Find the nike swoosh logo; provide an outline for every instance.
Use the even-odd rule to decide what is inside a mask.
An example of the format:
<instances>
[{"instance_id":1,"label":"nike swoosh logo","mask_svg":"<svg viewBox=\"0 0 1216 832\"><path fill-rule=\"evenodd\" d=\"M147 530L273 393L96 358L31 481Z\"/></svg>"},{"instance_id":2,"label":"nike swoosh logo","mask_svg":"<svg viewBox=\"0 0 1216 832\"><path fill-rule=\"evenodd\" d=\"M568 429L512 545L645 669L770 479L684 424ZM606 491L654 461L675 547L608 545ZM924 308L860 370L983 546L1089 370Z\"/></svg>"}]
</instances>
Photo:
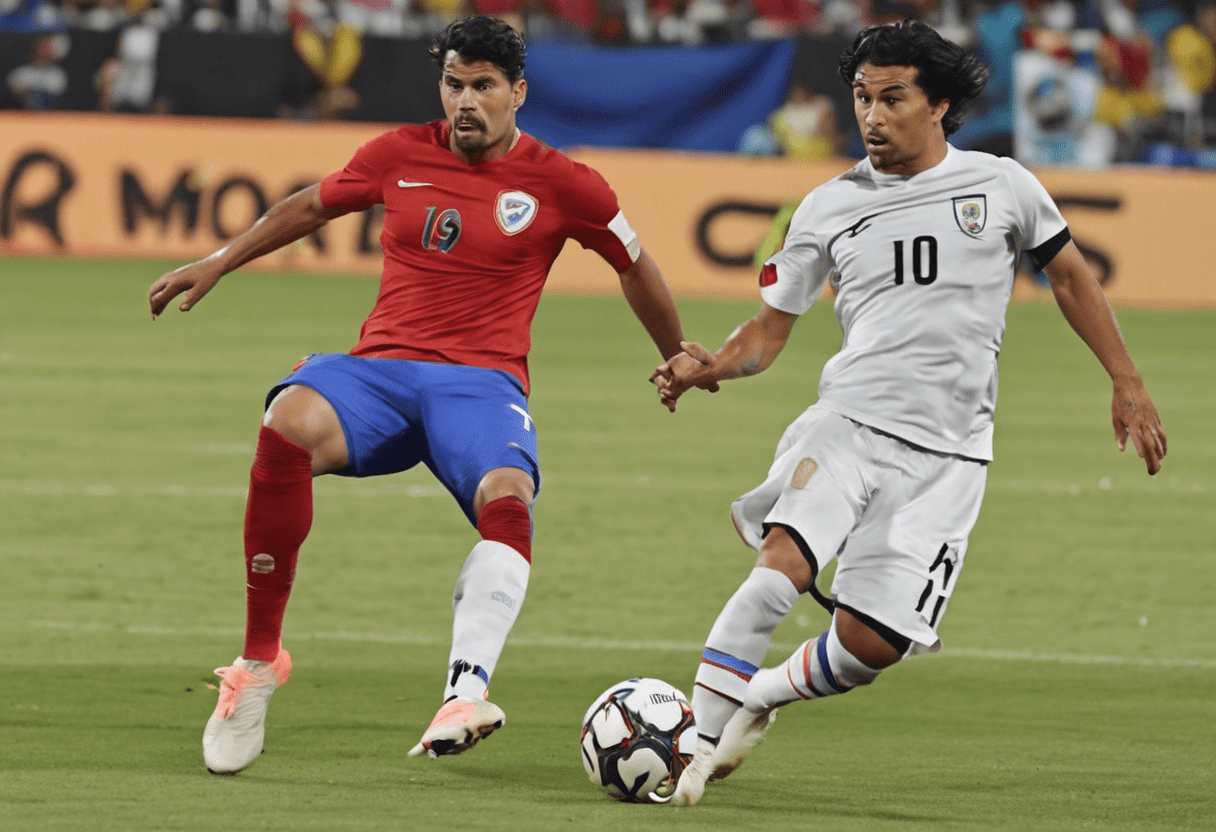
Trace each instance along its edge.
<instances>
[{"instance_id":1,"label":"nike swoosh logo","mask_svg":"<svg viewBox=\"0 0 1216 832\"><path fill-rule=\"evenodd\" d=\"M398 187L403 188L421 187L428 186L433 186L432 183L420 182L408 182L400 178L397 183Z\"/></svg>"},{"instance_id":2,"label":"nike swoosh logo","mask_svg":"<svg viewBox=\"0 0 1216 832\"><path fill-rule=\"evenodd\" d=\"M877 214L863 217L852 226L846 229L845 230L850 238L855 237L867 228L871 226L868 221L879 215Z\"/></svg>"}]
</instances>

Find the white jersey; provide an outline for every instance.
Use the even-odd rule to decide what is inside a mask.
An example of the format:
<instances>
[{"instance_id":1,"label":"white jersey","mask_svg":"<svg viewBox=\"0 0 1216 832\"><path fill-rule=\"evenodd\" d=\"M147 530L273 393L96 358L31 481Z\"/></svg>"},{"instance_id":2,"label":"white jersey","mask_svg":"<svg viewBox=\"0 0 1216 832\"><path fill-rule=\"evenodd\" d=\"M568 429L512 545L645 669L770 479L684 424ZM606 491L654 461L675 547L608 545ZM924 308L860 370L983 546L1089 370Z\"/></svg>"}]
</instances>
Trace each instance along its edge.
<instances>
[{"instance_id":1,"label":"white jersey","mask_svg":"<svg viewBox=\"0 0 1216 832\"><path fill-rule=\"evenodd\" d=\"M784 248L770 259L761 275L762 298L767 305L795 315L806 312L829 279L838 288L834 311L844 334L842 348L822 369L818 405L923 448L980 460L992 459L993 416L997 393L997 364L1018 258L1025 250L1039 267L1049 262L1070 239L1065 221L1040 182L1016 161L948 147L947 157L935 167L911 177L878 173L867 159L844 174L812 190L794 214Z\"/></svg>"}]
</instances>

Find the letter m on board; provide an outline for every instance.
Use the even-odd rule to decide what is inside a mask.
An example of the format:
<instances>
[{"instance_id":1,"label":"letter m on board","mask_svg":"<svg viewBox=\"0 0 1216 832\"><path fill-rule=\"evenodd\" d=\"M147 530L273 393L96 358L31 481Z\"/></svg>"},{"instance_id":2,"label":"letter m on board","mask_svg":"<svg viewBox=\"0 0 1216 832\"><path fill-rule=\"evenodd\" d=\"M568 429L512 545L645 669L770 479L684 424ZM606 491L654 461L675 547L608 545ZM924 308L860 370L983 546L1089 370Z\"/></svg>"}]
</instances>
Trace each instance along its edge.
<instances>
[{"instance_id":1,"label":"letter m on board","mask_svg":"<svg viewBox=\"0 0 1216 832\"><path fill-rule=\"evenodd\" d=\"M179 210L184 229L188 233L192 233L197 225L201 198L201 192L190 185L191 174L188 170L181 173L171 189L159 202L147 192L135 172L125 168L121 174L121 196L124 230L129 235L135 234L140 222L145 219L158 219L162 234L166 232L174 209Z\"/></svg>"}]
</instances>

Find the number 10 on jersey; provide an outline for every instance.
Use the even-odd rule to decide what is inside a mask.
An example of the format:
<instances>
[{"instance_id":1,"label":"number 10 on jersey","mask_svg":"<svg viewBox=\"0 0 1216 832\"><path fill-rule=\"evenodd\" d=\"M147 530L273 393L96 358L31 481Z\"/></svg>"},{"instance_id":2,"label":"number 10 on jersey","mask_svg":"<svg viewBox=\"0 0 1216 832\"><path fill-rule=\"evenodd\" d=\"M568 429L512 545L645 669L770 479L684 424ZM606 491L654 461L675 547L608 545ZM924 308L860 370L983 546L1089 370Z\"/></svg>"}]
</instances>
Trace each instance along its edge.
<instances>
[{"instance_id":1,"label":"number 10 on jersey","mask_svg":"<svg viewBox=\"0 0 1216 832\"><path fill-rule=\"evenodd\" d=\"M916 237L911 243L911 257L912 275L915 283L922 285L932 284L937 278L937 241L935 237L926 235ZM905 241L898 240L894 242L894 285L903 285L905 280Z\"/></svg>"}]
</instances>

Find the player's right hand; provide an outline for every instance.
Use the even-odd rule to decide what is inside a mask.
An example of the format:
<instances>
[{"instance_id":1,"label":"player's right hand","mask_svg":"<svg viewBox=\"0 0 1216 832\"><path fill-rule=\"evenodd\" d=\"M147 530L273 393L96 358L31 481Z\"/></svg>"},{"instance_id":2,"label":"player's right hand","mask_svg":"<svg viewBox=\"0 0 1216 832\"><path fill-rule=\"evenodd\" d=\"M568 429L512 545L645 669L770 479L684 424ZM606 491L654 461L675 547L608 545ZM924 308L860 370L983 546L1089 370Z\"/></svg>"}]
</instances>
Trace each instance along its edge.
<instances>
[{"instance_id":1,"label":"player's right hand","mask_svg":"<svg viewBox=\"0 0 1216 832\"><path fill-rule=\"evenodd\" d=\"M181 267L160 277L148 289L148 299L152 318L154 321L174 298L184 293L184 297L178 307L180 311L188 311L206 294L214 287L222 275L222 271L207 260L202 260Z\"/></svg>"},{"instance_id":2,"label":"player's right hand","mask_svg":"<svg viewBox=\"0 0 1216 832\"><path fill-rule=\"evenodd\" d=\"M1130 437L1138 455L1144 460L1148 475L1158 474L1167 451L1167 439L1157 410L1138 376L1131 380L1120 380L1115 383L1112 401L1112 419L1118 451L1124 451Z\"/></svg>"}]
</instances>

